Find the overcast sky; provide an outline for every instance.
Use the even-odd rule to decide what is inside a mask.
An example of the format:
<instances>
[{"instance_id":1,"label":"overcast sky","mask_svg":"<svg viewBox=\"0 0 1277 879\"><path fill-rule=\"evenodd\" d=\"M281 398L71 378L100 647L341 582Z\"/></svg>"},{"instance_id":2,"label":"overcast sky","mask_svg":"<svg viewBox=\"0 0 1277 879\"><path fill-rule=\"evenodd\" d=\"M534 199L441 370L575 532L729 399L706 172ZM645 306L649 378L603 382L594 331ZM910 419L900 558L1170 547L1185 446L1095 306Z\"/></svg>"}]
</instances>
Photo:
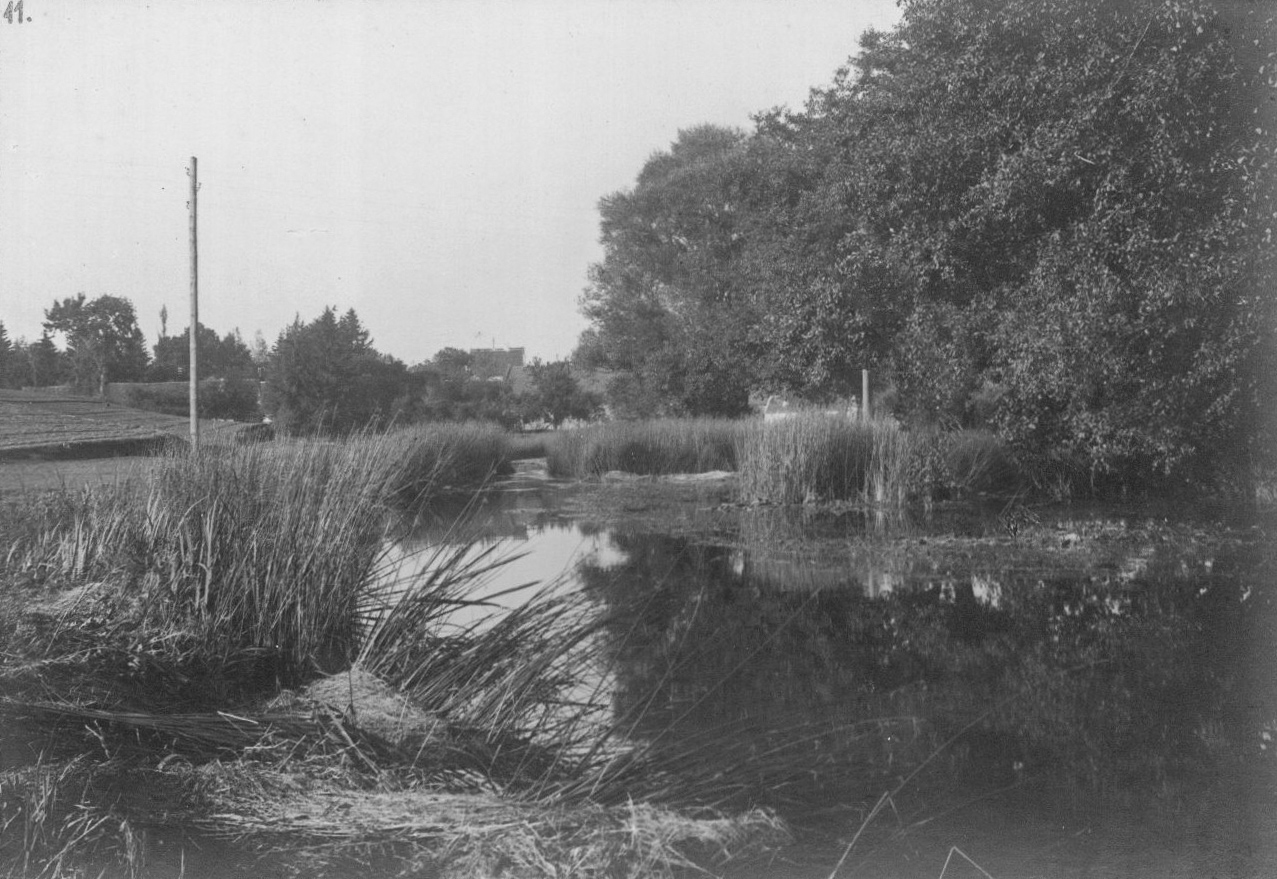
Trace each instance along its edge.
<instances>
[{"instance_id":1,"label":"overcast sky","mask_svg":"<svg viewBox=\"0 0 1277 879\"><path fill-rule=\"evenodd\" d=\"M599 259L597 202L603 195L631 186L644 161L688 127L704 122L748 127L750 114L781 104L800 108L810 88L828 83L867 27L888 28L899 18L894 0L523 0L519 2L302 0L288 2L24 0L22 25L0 20L0 318L12 337L38 338L45 307L80 292L130 297L151 345L160 331L160 308L167 305L170 333L181 332L189 320L188 165L199 158L200 321L221 333L238 327L248 342L259 329L271 343L295 315L312 320L325 305L356 309L380 350L415 364L444 347L522 346L546 360L569 355L585 323L576 309L590 263Z\"/></svg>"}]
</instances>

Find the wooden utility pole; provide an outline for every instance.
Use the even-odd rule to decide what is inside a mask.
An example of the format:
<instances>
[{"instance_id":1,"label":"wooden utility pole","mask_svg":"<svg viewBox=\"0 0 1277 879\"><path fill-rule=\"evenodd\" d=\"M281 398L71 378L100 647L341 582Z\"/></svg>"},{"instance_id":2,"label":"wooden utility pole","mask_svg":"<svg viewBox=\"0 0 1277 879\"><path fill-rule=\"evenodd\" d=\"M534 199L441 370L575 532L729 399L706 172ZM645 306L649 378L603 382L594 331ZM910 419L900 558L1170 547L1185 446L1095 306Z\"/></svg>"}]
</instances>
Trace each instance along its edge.
<instances>
[{"instance_id":1,"label":"wooden utility pole","mask_svg":"<svg viewBox=\"0 0 1277 879\"><path fill-rule=\"evenodd\" d=\"M190 178L191 182L189 206L190 214L190 261L191 267L190 300L189 361L189 397L190 437L193 449L198 451L199 445L198 396L198 368L197 345L199 324L198 315L198 257L197 234L197 194L198 190L197 169L197 157L191 157Z\"/></svg>"},{"instance_id":2,"label":"wooden utility pole","mask_svg":"<svg viewBox=\"0 0 1277 879\"><path fill-rule=\"evenodd\" d=\"M869 383L869 369L862 369L862 397L861 414L863 419L868 420L871 418L871 405Z\"/></svg>"}]
</instances>

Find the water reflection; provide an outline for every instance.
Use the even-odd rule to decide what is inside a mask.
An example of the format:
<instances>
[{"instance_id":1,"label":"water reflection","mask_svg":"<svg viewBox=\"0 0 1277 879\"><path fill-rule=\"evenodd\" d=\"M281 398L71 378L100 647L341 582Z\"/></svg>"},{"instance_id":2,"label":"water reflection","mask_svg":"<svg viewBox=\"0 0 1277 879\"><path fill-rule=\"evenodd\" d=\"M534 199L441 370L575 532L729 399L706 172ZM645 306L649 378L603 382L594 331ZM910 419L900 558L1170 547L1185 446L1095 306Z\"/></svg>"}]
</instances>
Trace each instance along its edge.
<instances>
[{"instance_id":1,"label":"water reflection","mask_svg":"<svg viewBox=\"0 0 1277 879\"><path fill-rule=\"evenodd\" d=\"M1145 809L1159 802L1187 802L1221 778L1240 778L1249 794L1233 796L1231 809L1251 809L1254 785L1272 785L1277 727L1277 685L1270 654L1276 623L1272 549L1253 530L1147 517L1043 510L1044 532L1032 539L1002 535L993 509L952 510L924 522L862 511L827 514L743 509L737 521L705 537L598 528L566 506L564 488L533 484L434 512L404 540L406 547L470 540L524 554L491 587L560 579L565 588L582 588L612 619L603 672L613 718L644 746L651 771L635 775L634 797L659 788L673 775L693 799L717 805L765 804L779 809L800 827L846 826L884 791L895 791L896 808L925 818L964 803L1014 802L1016 821L1032 811L1045 826L1059 826L1056 807L1101 795Z\"/></svg>"},{"instance_id":2,"label":"water reflection","mask_svg":"<svg viewBox=\"0 0 1277 879\"><path fill-rule=\"evenodd\" d=\"M394 565L398 578L418 577L451 557L437 550L455 546L466 549L460 556L462 564L482 556L501 563L486 576L478 595L502 595L502 603L512 606L523 598L509 591L522 586L556 585L571 589L577 582L573 574L583 563L604 570L624 560L624 555L606 531L586 527L560 509L562 494L549 488L496 491L444 500L421 512L396 538Z\"/></svg>"},{"instance_id":3,"label":"water reflection","mask_svg":"<svg viewBox=\"0 0 1277 879\"><path fill-rule=\"evenodd\" d=\"M1142 570L1034 573L949 570L929 576L903 571L893 589L874 591L849 570L841 588L775 588L782 567L742 562L742 550L659 535L616 535L626 560L607 569L584 566L579 575L618 615L618 711L636 716L640 734L677 742L715 741L703 754L700 772L731 781L740 797L802 812L866 804L916 770L911 786L924 799L1030 784L1059 793L1111 789L1155 791L1190 776L1216 772L1220 757L1240 762L1260 758L1259 716L1233 725L1253 697L1238 692L1246 671L1230 642L1248 618L1246 585L1208 573L1219 563L1195 567L1169 542L1143 553Z\"/></svg>"}]
</instances>

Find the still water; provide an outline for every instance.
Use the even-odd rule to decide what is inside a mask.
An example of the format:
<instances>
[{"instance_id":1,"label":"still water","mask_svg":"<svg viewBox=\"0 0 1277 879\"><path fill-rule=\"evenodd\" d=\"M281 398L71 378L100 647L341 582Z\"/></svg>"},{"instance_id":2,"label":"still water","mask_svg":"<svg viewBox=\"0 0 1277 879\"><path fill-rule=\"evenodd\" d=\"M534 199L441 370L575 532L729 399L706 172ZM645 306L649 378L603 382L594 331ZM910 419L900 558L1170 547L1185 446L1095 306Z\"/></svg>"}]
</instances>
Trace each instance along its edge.
<instances>
[{"instance_id":1,"label":"still water","mask_svg":"<svg viewBox=\"0 0 1277 879\"><path fill-rule=\"evenodd\" d=\"M607 697L617 717L633 718L634 737L660 743L689 798L721 809L761 805L778 811L796 831L797 842L776 861L728 868L740 875L862 876L1277 876L1277 611L1272 518L1201 509L1035 507L1027 523L1009 526L1004 503L942 510L926 518L732 507L718 494L690 499L705 527L663 529L652 517L603 516L581 499L592 488L553 483L527 464L509 483L461 507L436 509L403 542L405 549L465 542L508 556L486 587L504 603L521 600L509 588L534 582L584 590L613 622Z\"/></svg>"}]
</instances>

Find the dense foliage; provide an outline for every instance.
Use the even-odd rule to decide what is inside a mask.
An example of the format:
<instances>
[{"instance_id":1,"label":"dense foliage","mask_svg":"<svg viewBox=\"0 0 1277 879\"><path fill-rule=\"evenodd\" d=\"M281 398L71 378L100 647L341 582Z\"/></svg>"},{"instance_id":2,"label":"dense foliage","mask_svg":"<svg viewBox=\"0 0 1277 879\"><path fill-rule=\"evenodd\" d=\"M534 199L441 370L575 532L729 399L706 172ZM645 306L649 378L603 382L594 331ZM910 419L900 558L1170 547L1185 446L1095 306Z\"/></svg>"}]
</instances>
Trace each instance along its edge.
<instances>
[{"instance_id":1,"label":"dense foliage","mask_svg":"<svg viewBox=\"0 0 1277 879\"><path fill-rule=\"evenodd\" d=\"M634 188L601 201L603 258L581 303L591 323L580 356L622 371L610 401L621 412L733 412L744 407L749 390L788 390L819 398L854 392L862 366L886 375L896 391L898 416L995 428L1042 478L1123 485L1248 474L1268 449L1263 418L1274 389L1273 204L1273 20L1261 4L1135 0L910 0L896 29L864 35L859 55L800 110L761 113L751 134L708 127L690 129L643 167Z\"/></svg>"},{"instance_id":2,"label":"dense foliage","mask_svg":"<svg viewBox=\"0 0 1277 879\"><path fill-rule=\"evenodd\" d=\"M144 338L138 326L133 304L127 298L105 295L89 300L82 292L75 297L61 300L45 311L45 330L65 334L72 383L77 389L103 394L107 381L133 381L143 377L148 361Z\"/></svg>"},{"instance_id":3,"label":"dense foliage","mask_svg":"<svg viewBox=\"0 0 1277 879\"><path fill-rule=\"evenodd\" d=\"M199 378L255 378L256 370L250 350L236 330L221 337L208 326L201 323L197 337L198 346L197 363ZM154 354L146 377L153 382L189 380L189 348L190 332L188 327L176 336L161 335L154 348Z\"/></svg>"},{"instance_id":4,"label":"dense foliage","mask_svg":"<svg viewBox=\"0 0 1277 879\"><path fill-rule=\"evenodd\" d=\"M597 395L582 388L573 372L570 361L544 362L536 358L527 368L532 388L523 395L523 411L528 420L542 420L558 428L567 419L585 420L595 416L601 410L602 402Z\"/></svg>"},{"instance_id":5,"label":"dense foliage","mask_svg":"<svg viewBox=\"0 0 1277 879\"><path fill-rule=\"evenodd\" d=\"M377 352L353 308L339 318L330 306L311 322L304 325L299 318L281 333L269 359L264 388L264 406L280 430L290 434L341 433L384 425L409 416L414 403L413 380L403 362Z\"/></svg>"}]
</instances>

